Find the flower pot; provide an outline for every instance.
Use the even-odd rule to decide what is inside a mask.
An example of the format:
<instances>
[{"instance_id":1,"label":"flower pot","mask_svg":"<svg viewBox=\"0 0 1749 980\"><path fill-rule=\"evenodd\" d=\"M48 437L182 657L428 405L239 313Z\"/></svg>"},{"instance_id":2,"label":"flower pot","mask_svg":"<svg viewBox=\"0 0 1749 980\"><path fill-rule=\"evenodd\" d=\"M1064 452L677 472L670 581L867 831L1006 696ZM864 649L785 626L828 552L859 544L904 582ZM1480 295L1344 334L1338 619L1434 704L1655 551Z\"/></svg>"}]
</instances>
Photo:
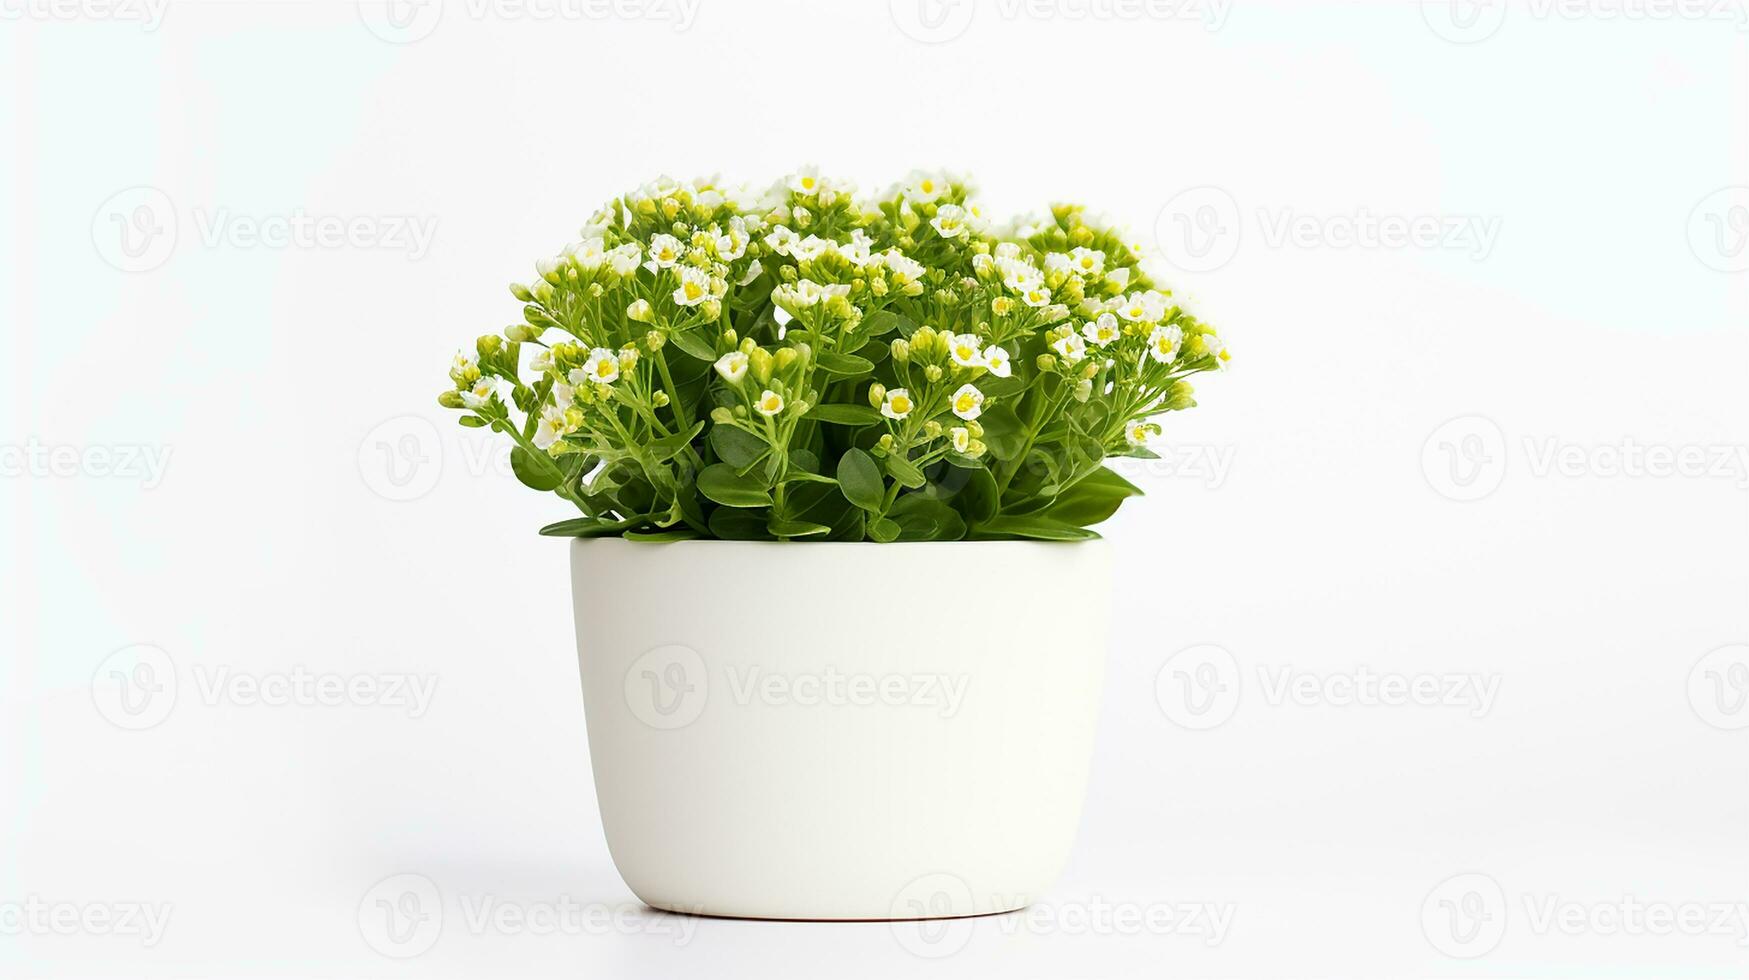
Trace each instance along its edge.
<instances>
[{"instance_id":1,"label":"flower pot","mask_svg":"<svg viewBox=\"0 0 1749 980\"><path fill-rule=\"evenodd\" d=\"M1040 897L1061 871L1073 843L1092 749L1109 619L1109 555L1105 542L800 543L701 541L655 544L608 538L573 542L572 561L576 622L590 749L604 830L615 865L636 896L654 908L720 916L832 920L950 917L1014 910Z\"/></svg>"}]
</instances>

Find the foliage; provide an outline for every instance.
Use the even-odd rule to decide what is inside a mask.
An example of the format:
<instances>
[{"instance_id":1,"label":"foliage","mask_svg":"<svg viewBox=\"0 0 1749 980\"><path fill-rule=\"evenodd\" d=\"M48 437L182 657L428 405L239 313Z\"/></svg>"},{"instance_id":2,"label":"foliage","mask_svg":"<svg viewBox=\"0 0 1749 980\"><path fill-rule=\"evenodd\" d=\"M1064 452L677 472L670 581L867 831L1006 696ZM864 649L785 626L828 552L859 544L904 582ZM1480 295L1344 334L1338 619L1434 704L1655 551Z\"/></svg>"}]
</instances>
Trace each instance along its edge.
<instances>
[{"instance_id":1,"label":"foliage","mask_svg":"<svg viewBox=\"0 0 1749 980\"><path fill-rule=\"evenodd\" d=\"M490 428L513 440L511 466L523 484L570 500L583 515L542 529L553 535L798 540L1081 539L1139 489L1101 464L1108 455L1149 456L1159 414L1195 405L1187 376L1227 365L1225 344L1142 268L1138 249L1065 204L1043 217L993 231L962 180L920 172L872 203L854 201L849 187L804 169L762 194L725 190L712 181L659 180L606 205L562 254L537 263L538 279L510 290L523 305L523 321L455 356L441 405L462 410L461 425Z\"/></svg>"}]
</instances>

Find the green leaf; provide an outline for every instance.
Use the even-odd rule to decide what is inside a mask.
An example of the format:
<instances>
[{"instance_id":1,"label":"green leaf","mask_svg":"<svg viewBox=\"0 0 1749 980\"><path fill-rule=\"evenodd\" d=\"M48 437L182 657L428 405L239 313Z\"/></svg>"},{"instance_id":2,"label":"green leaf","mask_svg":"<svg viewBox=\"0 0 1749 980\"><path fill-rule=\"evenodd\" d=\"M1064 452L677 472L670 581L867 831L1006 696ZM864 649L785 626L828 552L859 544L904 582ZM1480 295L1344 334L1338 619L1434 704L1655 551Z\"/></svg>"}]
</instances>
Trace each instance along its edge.
<instances>
[{"instance_id":1,"label":"green leaf","mask_svg":"<svg viewBox=\"0 0 1749 980\"><path fill-rule=\"evenodd\" d=\"M834 478L815 473L805 469L792 465L777 482L784 484L803 482L833 484L837 482Z\"/></svg>"},{"instance_id":2,"label":"green leaf","mask_svg":"<svg viewBox=\"0 0 1749 980\"><path fill-rule=\"evenodd\" d=\"M883 459L888 473L899 483L906 488L915 489L923 486L926 482L925 476L919 468L907 459L896 455L888 455Z\"/></svg>"},{"instance_id":3,"label":"green leaf","mask_svg":"<svg viewBox=\"0 0 1749 980\"><path fill-rule=\"evenodd\" d=\"M959 513L939 500L918 494L909 494L900 498L889 513L902 530L897 539L904 541L927 540L958 540L966 534L966 525Z\"/></svg>"},{"instance_id":4,"label":"green leaf","mask_svg":"<svg viewBox=\"0 0 1749 980\"><path fill-rule=\"evenodd\" d=\"M916 330L916 324L903 316L887 310L880 310L865 316L857 326L856 333L869 337L877 337L896 329L900 330L903 335L907 337Z\"/></svg>"},{"instance_id":5,"label":"green leaf","mask_svg":"<svg viewBox=\"0 0 1749 980\"><path fill-rule=\"evenodd\" d=\"M709 529L716 537L726 540L770 540L772 536L766 527L767 515L761 511L723 507L713 511L709 521Z\"/></svg>"},{"instance_id":6,"label":"green leaf","mask_svg":"<svg viewBox=\"0 0 1749 980\"><path fill-rule=\"evenodd\" d=\"M715 361L717 356L714 346L698 334L686 331L676 331L668 335L667 339L683 352L696 359L708 362Z\"/></svg>"},{"instance_id":7,"label":"green leaf","mask_svg":"<svg viewBox=\"0 0 1749 980\"><path fill-rule=\"evenodd\" d=\"M842 455L837 468L837 478L843 495L854 505L864 510L879 513L884 503L885 487L878 467L871 456L861 449L851 448Z\"/></svg>"},{"instance_id":8,"label":"green leaf","mask_svg":"<svg viewBox=\"0 0 1749 980\"><path fill-rule=\"evenodd\" d=\"M709 438L710 445L719 459L737 470L744 470L763 458L769 450L769 445L765 439L732 425L718 424L712 427Z\"/></svg>"},{"instance_id":9,"label":"green leaf","mask_svg":"<svg viewBox=\"0 0 1749 980\"><path fill-rule=\"evenodd\" d=\"M865 405L842 403L816 405L804 416L806 419L833 424L861 426L880 422L882 417L876 409Z\"/></svg>"},{"instance_id":10,"label":"green leaf","mask_svg":"<svg viewBox=\"0 0 1749 980\"><path fill-rule=\"evenodd\" d=\"M706 497L725 506L746 508L771 506L771 499L763 481L749 475L738 474L734 468L724 463L715 463L707 467L699 473L696 483L698 491Z\"/></svg>"},{"instance_id":11,"label":"green leaf","mask_svg":"<svg viewBox=\"0 0 1749 980\"><path fill-rule=\"evenodd\" d=\"M965 482L947 499L972 525L979 525L992 519L999 510L999 494L994 476L983 466L967 469L962 475Z\"/></svg>"},{"instance_id":12,"label":"green leaf","mask_svg":"<svg viewBox=\"0 0 1749 980\"><path fill-rule=\"evenodd\" d=\"M466 415L458 418L459 424L465 427L474 428L478 428L486 426L487 422L478 416L474 415Z\"/></svg>"},{"instance_id":13,"label":"green leaf","mask_svg":"<svg viewBox=\"0 0 1749 980\"><path fill-rule=\"evenodd\" d=\"M699 535L693 529L686 527L677 527L647 531L628 530L622 536L627 540L651 543L657 543L696 539Z\"/></svg>"},{"instance_id":14,"label":"green leaf","mask_svg":"<svg viewBox=\"0 0 1749 980\"><path fill-rule=\"evenodd\" d=\"M818 366L829 374L851 377L858 377L871 373L874 367L873 362L856 355L831 352L823 352L815 355L815 361Z\"/></svg>"},{"instance_id":15,"label":"green leaf","mask_svg":"<svg viewBox=\"0 0 1749 980\"><path fill-rule=\"evenodd\" d=\"M767 522L767 529L772 534L779 537L803 537L828 534L832 529L828 526L809 522L794 520L784 520L773 517Z\"/></svg>"},{"instance_id":16,"label":"green leaf","mask_svg":"<svg viewBox=\"0 0 1749 980\"><path fill-rule=\"evenodd\" d=\"M1018 456L1026 442L1022 425L1010 402L1006 401L994 408L984 412L978 418L984 429L983 439L991 455L1001 460L1011 460Z\"/></svg>"},{"instance_id":17,"label":"green leaf","mask_svg":"<svg viewBox=\"0 0 1749 980\"><path fill-rule=\"evenodd\" d=\"M614 535L645 520L642 516L623 520L608 520L599 518L583 517L570 519L550 524L540 529L540 534L545 536L590 538Z\"/></svg>"},{"instance_id":18,"label":"green leaf","mask_svg":"<svg viewBox=\"0 0 1749 980\"><path fill-rule=\"evenodd\" d=\"M562 484L564 475L552 458L544 454L531 453L521 447L512 447L510 459L513 472L524 485L541 492L550 492Z\"/></svg>"},{"instance_id":19,"label":"green leaf","mask_svg":"<svg viewBox=\"0 0 1749 980\"><path fill-rule=\"evenodd\" d=\"M1021 538L1052 541L1077 541L1099 538L1098 534L1090 530L1035 516L1018 516L1002 515L978 527L974 536L980 539L1005 538Z\"/></svg>"},{"instance_id":20,"label":"green leaf","mask_svg":"<svg viewBox=\"0 0 1749 980\"><path fill-rule=\"evenodd\" d=\"M868 523L867 529L869 537L878 542L885 543L895 541L902 532L902 528L895 521L882 517L877 517Z\"/></svg>"},{"instance_id":21,"label":"green leaf","mask_svg":"<svg viewBox=\"0 0 1749 980\"><path fill-rule=\"evenodd\" d=\"M1141 490L1125 478L1110 469L1100 466L1089 475L1060 493L1051 507L1044 511L1042 516L1051 520L1078 527L1085 527L1102 522L1112 516L1125 499L1143 494Z\"/></svg>"},{"instance_id":22,"label":"green leaf","mask_svg":"<svg viewBox=\"0 0 1749 980\"><path fill-rule=\"evenodd\" d=\"M647 447L654 461L661 462L670 459L684 450L704 427L705 423L701 420L684 432L679 432L653 442Z\"/></svg>"}]
</instances>

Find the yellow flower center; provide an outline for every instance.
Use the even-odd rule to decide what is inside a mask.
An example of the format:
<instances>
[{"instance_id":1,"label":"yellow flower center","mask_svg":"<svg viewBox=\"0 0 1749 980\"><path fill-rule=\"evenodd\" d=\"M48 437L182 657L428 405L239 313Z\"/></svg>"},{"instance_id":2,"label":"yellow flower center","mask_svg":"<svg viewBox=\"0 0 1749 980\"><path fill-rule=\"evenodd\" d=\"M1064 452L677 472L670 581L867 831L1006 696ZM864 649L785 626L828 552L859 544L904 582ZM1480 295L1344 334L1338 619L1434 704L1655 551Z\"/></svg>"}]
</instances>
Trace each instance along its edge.
<instances>
[{"instance_id":1,"label":"yellow flower center","mask_svg":"<svg viewBox=\"0 0 1749 980\"><path fill-rule=\"evenodd\" d=\"M688 299L698 299L702 294L702 290L699 285L693 282L688 282L683 284L683 288L685 295Z\"/></svg>"},{"instance_id":2,"label":"yellow flower center","mask_svg":"<svg viewBox=\"0 0 1749 980\"><path fill-rule=\"evenodd\" d=\"M893 411L898 414L904 414L909 412L912 406L909 399L901 396L893 399L891 403Z\"/></svg>"},{"instance_id":3,"label":"yellow flower center","mask_svg":"<svg viewBox=\"0 0 1749 980\"><path fill-rule=\"evenodd\" d=\"M596 371L597 375L604 378L613 374L617 366L616 364L603 358L598 364Z\"/></svg>"}]
</instances>

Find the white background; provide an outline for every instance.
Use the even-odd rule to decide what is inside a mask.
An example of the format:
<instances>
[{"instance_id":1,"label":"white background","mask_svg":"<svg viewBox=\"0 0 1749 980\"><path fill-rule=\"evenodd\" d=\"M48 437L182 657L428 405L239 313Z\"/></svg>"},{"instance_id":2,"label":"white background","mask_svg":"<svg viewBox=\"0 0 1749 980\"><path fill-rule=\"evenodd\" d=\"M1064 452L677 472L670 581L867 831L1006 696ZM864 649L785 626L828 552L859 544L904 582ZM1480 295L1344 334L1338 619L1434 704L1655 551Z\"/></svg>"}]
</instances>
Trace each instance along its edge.
<instances>
[{"instance_id":1,"label":"white background","mask_svg":"<svg viewBox=\"0 0 1749 980\"><path fill-rule=\"evenodd\" d=\"M1267 3L1131 6L697 1L682 25L676 0L620 8L310 2L0 3L3 336L4 556L0 571L0 976L48 977L1739 976L1749 967L1749 385L1749 39L1741 6ZM1168 420L1169 466L1135 473L1150 492L1103 528L1119 554L1118 621L1094 772L1075 859L1036 917L996 917L921 949L888 926L679 920L642 912L608 863L590 784L562 543L532 533L564 508L520 489L490 445L434 406L451 352L518 315L503 285L566 242L599 202L661 172L765 180L807 161L875 188L920 165L971 170L999 214L1079 197L1164 245L1201 312L1231 339L1238 370L1199 382L1200 408ZM299 671L361 683L410 676L436 687L428 703L263 704L223 682L270 683ZM415 874L441 894L442 928L411 947L385 944L358 912ZM468 922L483 900L534 911L566 897L618 921L538 936ZM1366 672L1461 686L1450 704L1351 703L1346 685ZM1609 914L1625 902L1701 918L1699 931L1654 934ZM1227 924L1119 929L1130 913L1212 906ZM357 223L350 243L272 238L298 216ZM100 920L139 904L170 910L162 935L131 935ZM1377 237L1379 220L1442 230L1418 243ZM989 596L1008 615L1038 615L1036 596ZM72 908L82 926L30 912L39 903ZM1317 690L1281 694L1283 670Z\"/></svg>"}]
</instances>

